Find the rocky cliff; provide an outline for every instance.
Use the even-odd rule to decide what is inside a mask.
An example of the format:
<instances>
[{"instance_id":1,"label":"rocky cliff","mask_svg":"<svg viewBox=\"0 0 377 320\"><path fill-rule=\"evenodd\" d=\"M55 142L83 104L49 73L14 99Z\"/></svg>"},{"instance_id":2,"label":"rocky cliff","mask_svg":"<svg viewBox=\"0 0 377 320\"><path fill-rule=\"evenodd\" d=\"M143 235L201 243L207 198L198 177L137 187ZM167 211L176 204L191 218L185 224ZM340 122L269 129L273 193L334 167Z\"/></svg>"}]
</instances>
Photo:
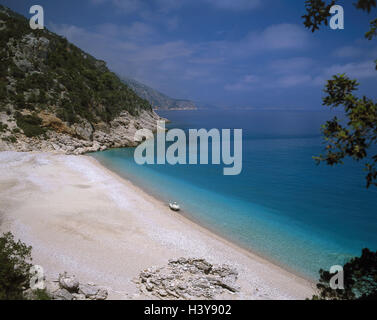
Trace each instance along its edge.
<instances>
[{"instance_id":1,"label":"rocky cliff","mask_svg":"<svg viewBox=\"0 0 377 320\"><path fill-rule=\"evenodd\" d=\"M116 147L134 146L141 142L134 139L135 132L141 128L155 130L158 118L149 102L141 98L106 67L106 63L96 59L78 48L63 38L47 30L31 30L27 19L0 5L0 151L8 150L25 151L53 151L76 154Z\"/></svg>"}]
</instances>

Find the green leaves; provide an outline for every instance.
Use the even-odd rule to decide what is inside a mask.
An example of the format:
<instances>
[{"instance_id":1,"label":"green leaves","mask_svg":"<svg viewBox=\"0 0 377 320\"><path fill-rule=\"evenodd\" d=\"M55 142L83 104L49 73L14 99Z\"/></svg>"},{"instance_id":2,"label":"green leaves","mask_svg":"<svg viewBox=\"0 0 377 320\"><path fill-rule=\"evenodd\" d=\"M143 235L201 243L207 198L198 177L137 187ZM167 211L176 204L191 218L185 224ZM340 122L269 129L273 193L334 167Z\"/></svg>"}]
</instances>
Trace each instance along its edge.
<instances>
[{"instance_id":1,"label":"green leaves","mask_svg":"<svg viewBox=\"0 0 377 320\"><path fill-rule=\"evenodd\" d=\"M374 36L377 36L377 19L375 19L370 22L370 29L365 35L365 36L368 40L372 40Z\"/></svg>"},{"instance_id":2,"label":"green leaves","mask_svg":"<svg viewBox=\"0 0 377 320\"><path fill-rule=\"evenodd\" d=\"M323 104L329 106L339 106L339 105L352 103L353 96L350 94L354 91L357 90L358 84L356 80L350 80L345 74L341 74L333 77L333 79L328 81L324 91L327 95L323 100Z\"/></svg>"},{"instance_id":3,"label":"green leaves","mask_svg":"<svg viewBox=\"0 0 377 320\"><path fill-rule=\"evenodd\" d=\"M373 7L376 7L376 0L358 0L358 1L355 5L357 9L360 9L368 12L369 13Z\"/></svg>"},{"instance_id":4,"label":"green leaves","mask_svg":"<svg viewBox=\"0 0 377 320\"><path fill-rule=\"evenodd\" d=\"M16 112L15 116L17 124L17 126L23 130L24 134L28 137L35 137L44 134L47 130L41 126L42 124L42 120L38 116L34 114L30 115L22 115L21 113L17 112Z\"/></svg>"},{"instance_id":5,"label":"green leaves","mask_svg":"<svg viewBox=\"0 0 377 320\"><path fill-rule=\"evenodd\" d=\"M305 0L305 6L308 14L302 16L304 19L304 25L308 28L313 32L319 29L319 28L322 23L326 26L328 25L328 19L331 15L329 12L331 7L337 2L333 0L328 4L324 1L320 0Z\"/></svg>"},{"instance_id":6,"label":"green leaves","mask_svg":"<svg viewBox=\"0 0 377 320\"><path fill-rule=\"evenodd\" d=\"M25 288L29 288L30 275L29 271L32 265L30 264L31 258L31 247L29 247L20 241L16 242L13 235L10 233L5 233L0 239L0 300L12 300L23 299L23 291Z\"/></svg>"},{"instance_id":7,"label":"green leaves","mask_svg":"<svg viewBox=\"0 0 377 320\"><path fill-rule=\"evenodd\" d=\"M360 257L356 257L352 259L343 266L344 278L344 290L338 289L334 290L329 286L330 280L334 275L329 273L328 271L320 270L320 280L316 287L319 291L319 296L313 296L313 300L323 299L330 300L361 300L376 299L377 295L377 252L370 251L369 249L363 249Z\"/></svg>"},{"instance_id":8,"label":"green leaves","mask_svg":"<svg viewBox=\"0 0 377 320\"><path fill-rule=\"evenodd\" d=\"M342 125L336 117L322 126L322 130L326 143L326 154L316 158L317 163L324 161L330 165L341 163L342 159L349 157L357 161L367 158L369 148L377 142L377 105L371 100L365 97L360 99L353 95L353 91L357 90L358 83L344 75L339 75L328 81L325 91L326 95L323 100L324 105L333 107L344 106L345 111L345 115L348 120L346 125ZM377 185L375 165L377 165L377 156L367 159L372 162L366 164L366 169L368 173L366 178L367 182L367 188L371 185Z\"/></svg>"},{"instance_id":9,"label":"green leaves","mask_svg":"<svg viewBox=\"0 0 377 320\"><path fill-rule=\"evenodd\" d=\"M340 1L332 0L329 2L321 0L306 0L305 3L307 13L301 17L304 19L304 25L313 32L320 29L319 28L323 23L326 27L328 24L328 19L331 15L329 12L331 7ZM376 5L376 0L358 0L355 4L355 8L365 11L369 13ZM366 36L369 40L376 35L376 20L371 21L371 31L368 32Z\"/></svg>"},{"instance_id":10,"label":"green leaves","mask_svg":"<svg viewBox=\"0 0 377 320\"><path fill-rule=\"evenodd\" d=\"M335 108L341 106L344 108L347 123L340 123L337 118L327 122L321 128L326 144L326 153L317 157L313 157L318 164L324 161L330 165L341 164L343 159L349 157L356 161L367 160L365 164L367 188L373 185L377 186L377 155L367 155L371 148L377 144L377 106L372 100L365 97L359 98L354 95L354 91L358 89L359 84L356 80L352 80L344 74L336 75L327 82L324 92L323 105ZM305 2L307 14L303 16L304 20L304 24L307 28L311 28L313 32L323 23L327 26L330 7L338 2L333 0L329 3L321 0L308 0ZM355 8L369 12L376 6L376 0L358 0L355 5ZM370 30L365 34L366 38L370 40L377 35L377 18L370 22ZM376 62L376 71L377 69L377 59Z\"/></svg>"}]
</instances>

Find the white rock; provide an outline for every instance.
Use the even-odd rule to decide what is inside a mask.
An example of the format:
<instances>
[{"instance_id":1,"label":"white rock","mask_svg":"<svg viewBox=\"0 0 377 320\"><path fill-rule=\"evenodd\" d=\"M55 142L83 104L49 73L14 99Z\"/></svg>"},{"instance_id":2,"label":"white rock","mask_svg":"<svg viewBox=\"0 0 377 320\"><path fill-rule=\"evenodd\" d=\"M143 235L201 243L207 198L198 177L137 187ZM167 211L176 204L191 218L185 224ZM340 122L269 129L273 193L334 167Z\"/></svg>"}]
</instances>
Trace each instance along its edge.
<instances>
[{"instance_id":1,"label":"white rock","mask_svg":"<svg viewBox=\"0 0 377 320\"><path fill-rule=\"evenodd\" d=\"M59 283L60 287L67 290L72 293L77 293L79 288L79 283L75 276L68 276L67 273L65 273L59 275Z\"/></svg>"}]
</instances>

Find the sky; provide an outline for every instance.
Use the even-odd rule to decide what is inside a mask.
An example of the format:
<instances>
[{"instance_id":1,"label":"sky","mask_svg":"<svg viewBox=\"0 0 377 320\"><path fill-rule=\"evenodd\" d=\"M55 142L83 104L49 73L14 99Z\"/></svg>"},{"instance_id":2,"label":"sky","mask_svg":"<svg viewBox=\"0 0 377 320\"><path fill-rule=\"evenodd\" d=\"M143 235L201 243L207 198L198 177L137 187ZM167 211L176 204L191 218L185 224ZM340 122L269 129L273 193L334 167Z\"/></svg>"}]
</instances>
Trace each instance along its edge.
<instances>
[{"instance_id":1,"label":"sky","mask_svg":"<svg viewBox=\"0 0 377 320\"><path fill-rule=\"evenodd\" d=\"M207 106L238 108L277 109L305 109L316 110L322 108L323 89L327 79L338 73L344 73L360 81L359 95L366 95L372 98L377 98L377 75L373 62L377 57L377 40L368 41L363 37L369 26L369 21L376 17L376 8L369 14L355 9L350 0L338 1L344 6L345 20L345 30L336 30L323 26L319 32L313 33L304 27L301 16L305 13L304 0L79 0L37 0L0 0L0 3L28 17L30 7L35 4L43 5L47 28L66 38L95 57L106 61L110 69L120 75L133 78L175 98L190 99Z\"/></svg>"}]
</instances>

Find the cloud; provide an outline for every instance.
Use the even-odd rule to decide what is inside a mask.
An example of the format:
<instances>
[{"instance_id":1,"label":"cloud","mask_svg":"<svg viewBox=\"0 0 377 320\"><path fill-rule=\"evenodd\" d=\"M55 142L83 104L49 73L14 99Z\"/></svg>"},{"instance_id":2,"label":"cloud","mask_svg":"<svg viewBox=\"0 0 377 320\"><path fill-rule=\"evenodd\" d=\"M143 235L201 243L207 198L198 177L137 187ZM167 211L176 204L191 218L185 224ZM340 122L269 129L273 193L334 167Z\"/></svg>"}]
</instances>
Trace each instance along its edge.
<instances>
[{"instance_id":1,"label":"cloud","mask_svg":"<svg viewBox=\"0 0 377 320\"><path fill-rule=\"evenodd\" d=\"M101 34L106 35L112 37L117 37L121 38L124 37L128 39L139 39L143 38L144 39L147 37L155 34L155 30L149 25L142 22L136 21L129 25L125 25L121 26L109 23L99 25L95 29Z\"/></svg>"},{"instance_id":2,"label":"cloud","mask_svg":"<svg viewBox=\"0 0 377 320\"><path fill-rule=\"evenodd\" d=\"M277 74L286 74L299 73L311 71L310 69L314 67L314 63L313 59L305 57L292 57L294 58L279 59L269 62L268 67L269 70Z\"/></svg>"},{"instance_id":3,"label":"cloud","mask_svg":"<svg viewBox=\"0 0 377 320\"><path fill-rule=\"evenodd\" d=\"M332 76L332 75L345 73L348 76L352 78L361 79L372 78L377 77L377 73L375 69L375 63L372 61L365 61L361 62L354 62L341 65L337 64L331 66L324 71L324 75L328 77Z\"/></svg>"},{"instance_id":4,"label":"cloud","mask_svg":"<svg viewBox=\"0 0 377 320\"><path fill-rule=\"evenodd\" d=\"M269 72L259 75L246 75L237 81L224 86L225 90L230 91L247 91L259 89L283 89L309 87L320 87L325 85L327 80L331 79L333 75L345 73L348 77L360 80L377 78L377 74L374 63L371 61L354 62L345 64L334 64L327 67L319 67L320 64L310 59L300 57L288 59L271 61L268 68Z\"/></svg>"},{"instance_id":5,"label":"cloud","mask_svg":"<svg viewBox=\"0 0 377 320\"><path fill-rule=\"evenodd\" d=\"M122 10L122 12L131 14L137 11L138 11L144 7L143 2L139 0L90 0L91 3L95 5L99 5L106 4L110 3L111 4L117 8Z\"/></svg>"},{"instance_id":6,"label":"cloud","mask_svg":"<svg viewBox=\"0 0 377 320\"><path fill-rule=\"evenodd\" d=\"M244 75L240 80L235 83L231 84L226 84L224 88L229 91L248 91L252 89L253 89L253 85L257 83L260 79L260 78L256 76L251 74L246 74L248 75Z\"/></svg>"},{"instance_id":7,"label":"cloud","mask_svg":"<svg viewBox=\"0 0 377 320\"><path fill-rule=\"evenodd\" d=\"M363 53L363 52L362 48L353 46L343 46L343 47L336 49L333 54L334 56L342 58L352 58L361 56Z\"/></svg>"},{"instance_id":8,"label":"cloud","mask_svg":"<svg viewBox=\"0 0 377 320\"><path fill-rule=\"evenodd\" d=\"M250 63L250 57L264 54L269 52L282 51L287 52L301 50L308 44L307 35L303 30L296 25L288 24L273 25L259 31L253 31L237 41L224 41L192 42L166 37L160 26L141 20L124 25L101 24L90 29L86 29L71 25L54 25L52 30L66 38L97 58L107 61L111 69L122 75L134 78L168 94L170 90L174 91L173 95L183 96L189 86L212 83L220 85L228 91L247 91L257 86L261 87L263 82L273 82L277 86L291 86L295 83L293 75L289 74L290 78L282 78L278 83L277 76L271 81L264 75L260 76L255 72L241 76L239 80L235 79L231 82L225 83L226 79L232 78L233 74L241 72L234 70L246 63ZM272 61L269 72L286 76L287 70L299 72L299 67L310 63L309 59L301 58ZM231 65L233 70L229 69Z\"/></svg>"},{"instance_id":9,"label":"cloud","mask_svg":"<svg viewBox=\"0 0 377 320\"><path fill-rule=\"evenodd\" d=\"M221 9L238 11L255 9L256 8L261 5L262 1L260 0L206 0L204 1L215 7Z\"/></svg>"},{"instance_id":10,"label":"cloud","mask_svg":"<svg viewBox=\"0 0 377 320\"><path fill-rule=\"evenodd\" d=\"M284 76L280 78L277 79L276 83L274 83L274 86L282 88L287 88L301 86L309 85L313 85L314 84L313 79L313 77L307 74L298 74L296 75L292 75Z\"/></svg>"},{"instance_id":11,"label":"cloud","mask_svg":"<svg viewBox=\"0 0 377 320\"><path fill-rule=\"evenodd\" d=\"M154 31L144 24L135 22L129 26L118 27L110 24L105 25L101 25L96 28L97 32L92 32L85 29L70 25L53 25L52 30L57 33L62 35L72 42L80 46L85 50L95 55L111 55L115 53L121 53L123 59L132 62L136 62L161 61L178 57L187 57L192 53L192 49L183 41L168 41L155 44L145 43L145 36L150 34ZM144 35L144 38L138 38ZM133 33L137 31L136 35Z\"/></svg>"},{"instance_id":12,"label":"cloud","mask_svg":"<svg viewBox=\"0 0 377 320\"><path fill-rule=\"evenodd\" d=\"M235 41L214 41L198 44L198 59L208 59L222 61L231 61L233 62L244 59L249 60L251 56L282 51L287 52L299 50L303 50L310 47L310 43L308 33L299 26L292 24L281 24L270 26L260 31L255 31L248 33L245 37Z\"/></svg>"},{"instance_id":13,"label":"cloud","mask_svg":"<svg viewBox=\"0 0 377 320\"><path fill-rule=\"evenodd\" d=\"M373 42L359 41L357 41L357 44L344 46L341 47L336 49L332 54L335 57L343 59L354 59L358 58L359 59L366 58L375 59L377 55L377 46L373 45Z\"/></svg>"},{"instance_id":14,"label":"cloud","mask_svg":"<svg viewBox=\"0 0 377 320\"><path fill-rule=\"evenodd\" d=\"M148 2L140 0L88 0L94 5L100 5L108 3L120 9L125 13L133 13L139 10L152 10L152 8L162 13L168 13L181 8L186 5L195 4L207 4L214 8L219 9L231 11L237 11L252 10L258 7L262 4L262 0L155 0Z\"/></svg>"},{"instance_id":15,"label":"cloud","mask_svg":"<svg viewBox=\"0 0 377 320\"><path fill-rule=\"evenodd\" d=\"M294 24L279 24L275 25L272 25L266 28L261 34L257 34L253 33L249 35L249 39L254 45L258 45L265 49L275 50L282 49L300 49L305 47L309 44L309 40L308 33L302 26Z\"/></svg>"},{"instance_id":16,"label":"cloud","mask_svg":"<svg viewBox=\"0 0 377 320\"><path fill-rule=\"evenodd\" d=\"M303 50L310 47L310 41L309 34L301 26L293 24L280 24L276 25L272 25L260 31L253 31L249 33L243 38L237 41L215 41L208 44L209 49L207 50L214 53L211 55L220 56L226 56L234 58L250 58L250 56L268 52L289 51Z\"/></svg>"},{"instance_id":17,"label":"cloud","mask_svg":"<svg viewBox=\"0 0 377 320\"><path fill-rule=\"evenodd\" d=\"M304 73L304 72L293 73L289 75L284 75L277 78L273 85L277 87L284 88L294 87L311 86L315 87L318 86L323 86L326 84L327 80L331 79L334 75L341 74L345 73L349 78L361 80L366 79L377 78L377 73L375 70L375 64L370 61L363 61L361 62L355 62L344 64L335 64L325 68L320 69L319 73L311 72Z\"/></svg>"},{"instance_id":18,"label":"cloud","mask_svg":"<svg viewBox=\"0 0 377 320\"><path fill-rule=\"evenodd\" d=\"M110 69L123 76L131 77L175 97L180 97L185 98L185 87L181 85L182 91L177 90L177 87L173 88L178 82L184 80L183 74L186 80L190 79L194 79L195 75L194 71L185 73L188 68L186 61L190 60L194 50L193 46L181 40L175 40L171 41L155 39L154 34L154 30L138 23L134 23L126 26L116 26L109 24L98 26L89 30L71 25L50 25L51 30L61 35L65 36L68 40L94 56L107 62ZM139 38L135 37L130 32L135 29L144 35Z\"/></svg>"}]
</instances>

